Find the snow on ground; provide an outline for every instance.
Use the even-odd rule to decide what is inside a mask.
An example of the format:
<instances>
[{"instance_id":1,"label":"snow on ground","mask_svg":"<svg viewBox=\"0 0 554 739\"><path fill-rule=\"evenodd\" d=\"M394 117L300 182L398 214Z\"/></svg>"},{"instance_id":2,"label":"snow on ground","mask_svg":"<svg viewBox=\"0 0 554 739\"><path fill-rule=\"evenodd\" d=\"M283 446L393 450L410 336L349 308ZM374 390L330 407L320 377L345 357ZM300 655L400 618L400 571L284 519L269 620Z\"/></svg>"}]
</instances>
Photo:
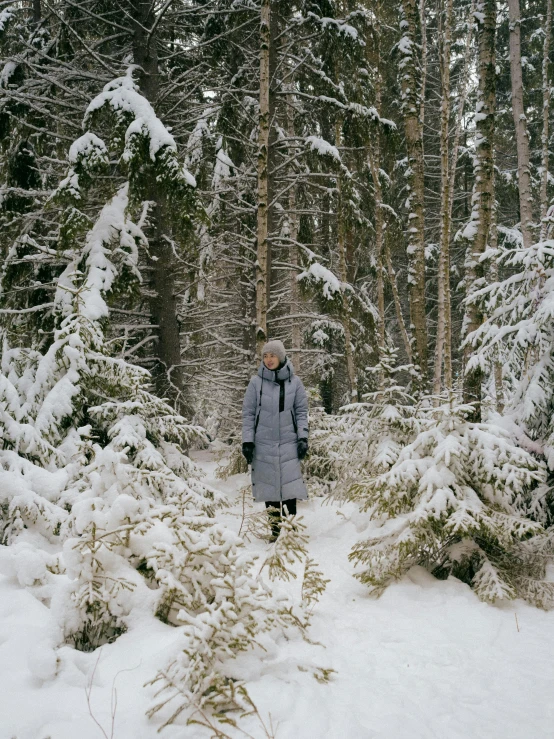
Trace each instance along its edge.
<instances>
[{"instance_id":1,"label":"snow on ground","mask_svg":"<svg viewBox=\"0 0 554 739\"><path fill-rule=\"evenodd\" d=\"M231 667L235 676L248 679L248 689L266 723L270 714L277 739L548 739L554 736L554 613L543 613L519 601L500 608L481 604L466 586L453 579L440 583L418 568L375 601L353 577L347 555L353 542L363 534L364 518L351 505L340 508L316 499L298 505L311 537L310 550L330 583L312 619L311 644L296 638L264 639L265 652L260 649L240 657ZM49 609L21 587L10 573L8 547L0 549L0 588L0 739L155 739L158 725L143 716L152 699L151 688L143 688L180 642L179 632L139 613L129 632L94 654L84 654L67 647L54 652L55 632ZM195 455L212 483L232 498L248 478L240 475L225 481L214 479L217 464L211 451ZM160 733L168 739L201 739L210 733L199 726L185 726L183 722ZM254 718L243 724L255 739L266 736ZM111 728L110 700L114 685L118 693L113 734ZM315 680L318 668L335 670L327 684ZM92 713L104 728L104 734L91 717L85 696L90 685ZM270 545L255 540L250 546L261 553ZM238 531L237 508L227 518ZM292 593L299 589L298 582L287 586Z\"/></svg>"}]
</instances>

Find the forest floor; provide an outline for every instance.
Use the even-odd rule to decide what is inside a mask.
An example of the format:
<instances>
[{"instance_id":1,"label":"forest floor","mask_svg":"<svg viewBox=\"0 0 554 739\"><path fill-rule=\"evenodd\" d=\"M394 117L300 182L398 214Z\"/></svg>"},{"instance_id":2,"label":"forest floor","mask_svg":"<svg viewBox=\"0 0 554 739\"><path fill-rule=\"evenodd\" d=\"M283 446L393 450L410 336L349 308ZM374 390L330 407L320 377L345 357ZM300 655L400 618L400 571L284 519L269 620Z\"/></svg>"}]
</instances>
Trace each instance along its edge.
<instances>
[{"instance_id":1,"label":"forest floor","mask_svg":"<svg viewBox=\"0 0 554 739\"><path fill-rule=\"evenodd\" d=\"M298 504L310 537L310 553L330 582L313 615L309 643L298 638L264 639L264 646L242 656L230 665L233 675L243 678L265 724L272 724L276 739L552 739L554 732L554 612L546 613L518 601L497 608L479 602L467 586L453 579L438 582L418 567L376 601L354 577L347 556L353 543L364 535L365 519L352 504L339 507L318 498ZM54 651L52 644L55 614L8 575L0 575L0 739L155 739L207 739L211 732L199 726L185 726L185 719L157 734L159 722L146 720L144 713L152 702L152 689L143 687L167 661L179 642L178 631L144 614L137 614L127 634L89 655L67 647ZM247 483L246 474L223 480L215 478L217 462L211 450L195 454L210 483L231 498L239 498L239 489ZM253 739L268 737L257 718L251 716L242 725ZM240 505L227 513L229 525L239 530ZM113 687L118 692L113 731L110 704ZM260 554L271 545L255 539L248 546ZM299 597L300 578L282 587ZM9 556L8 548L0 547L0 572L8 570L1 565ZM246 735L226 729L233 738ZM333 670L324 682L324 670Z\"/></svg>"}]
</instances>

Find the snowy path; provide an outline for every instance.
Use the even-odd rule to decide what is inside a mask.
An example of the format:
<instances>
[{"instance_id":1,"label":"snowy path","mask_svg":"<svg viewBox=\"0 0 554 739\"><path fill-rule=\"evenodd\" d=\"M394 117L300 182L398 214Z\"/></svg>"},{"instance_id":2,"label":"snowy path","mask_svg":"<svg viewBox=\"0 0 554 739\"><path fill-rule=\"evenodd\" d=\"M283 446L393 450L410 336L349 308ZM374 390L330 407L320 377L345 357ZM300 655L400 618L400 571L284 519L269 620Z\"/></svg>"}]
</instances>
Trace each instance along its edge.
<instances>
[{"instance_id":1,"label":"snowy path","mask_svg":"<svg viewBox=\"0 0 554 739\"><path fill-rule=\"evenodd\" d=\"M248 688L264 719L271 713L277 739L549 739L554 735L554 613L543 613L519 601L500 609L479 603L467 587L455 581L436 582L421 569L387 591L380 600L373 600L353 577L347 555L352 544L361 534L364 520L351 505L338 509L318 499L298 505L311 539L310 550L330 584L314 614L310 638L326 646L280 638L277 644L266 643L268 650L239 657L232 671L250 680ZM66 647L58 652L59 665L51 645L50 611L8 577L0 575L0 739L100 739L103 735L89 714L84 693L98 656L78 653ZM118 699L113 739L152 739L157 735L155 725L143 718L151 696L142 688L175 647L176 631L153 620L138 622L114 644L103 647L93 685L92 708L110 738L110 694L115 675ZM232 497L247 478L213 479L216 464L210 452L196 454L213 484ZM208 732L198 727L177 726L160 734L170 739L207 738ZM336 670L328 684L317 682L311 673L319 667ZM264 736L254 721L244 725L256 739ZM256 541L251 547L261 552L267 545ZM7 550L0 548L0 571ZM238 519L230 518L230 525L238 527Z\"/></svg>"}]
</instances>

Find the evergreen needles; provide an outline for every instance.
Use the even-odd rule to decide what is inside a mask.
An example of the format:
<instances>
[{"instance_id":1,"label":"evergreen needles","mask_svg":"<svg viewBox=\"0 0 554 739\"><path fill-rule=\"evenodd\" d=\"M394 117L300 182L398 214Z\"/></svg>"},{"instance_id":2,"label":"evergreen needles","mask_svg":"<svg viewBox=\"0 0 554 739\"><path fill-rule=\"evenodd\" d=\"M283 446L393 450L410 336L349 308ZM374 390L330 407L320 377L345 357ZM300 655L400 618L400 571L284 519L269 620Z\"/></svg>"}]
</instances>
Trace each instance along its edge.
<instances>
[{"instance_id":1,"label":"evergreen needles","mask_svg":"<svg viewBox=\"0 0 554 739\"><path fill-rule=\"evenodd\" d=\"M533 557L544 537L544 511L537 503L537 491L545 479L545 466L515 444L507 432L495 425L470 422L471 407L446 405L421 414L421 430L399 452L395 460L381 473L369 478L361 477L349 490L352 499L359 501L364 510L369 510L373 520L368 537L355 545L349 558L359 567L357 577L378 592L418 563L440 577L453 575L470 584L480 598L492 602L506 598L523 597L538 605L550 605L554 590L545 580L546 560Z\"/></svg>"}]
</instances>

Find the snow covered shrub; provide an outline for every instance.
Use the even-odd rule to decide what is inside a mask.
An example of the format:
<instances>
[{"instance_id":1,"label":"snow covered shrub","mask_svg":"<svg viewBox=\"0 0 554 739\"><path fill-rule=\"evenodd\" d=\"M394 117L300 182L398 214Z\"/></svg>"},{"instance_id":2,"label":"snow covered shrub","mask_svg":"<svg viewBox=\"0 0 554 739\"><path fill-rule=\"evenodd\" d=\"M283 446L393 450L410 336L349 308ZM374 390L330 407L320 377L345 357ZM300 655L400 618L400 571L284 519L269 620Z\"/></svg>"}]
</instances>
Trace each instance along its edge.
<instances>
[{"instance_id":1,"label":"snow covered shrub","mask_svg":"<svg viewBox=\"0 0 554 739\"><path fill-rule=\"evenodd\" d=\"M81 648L92 649L126 628L126 617L143 602L148 604L154 614L166 623L174 623L173 612L185 602L178 595L193 579L202 576L210 582L202 565L196 562L199 550L212 552L212 568L222 567L214 550L218 551L218 530L213 518L214 496L201 482L191 462L183 455L177 473L172 467L178 454L175 447L169 455L167 446L154 444L146 438L150 429L139 416L125 415L106 432L110 440L106 447L93 446L91 462L82 469L74 487L68 490L68 498L74 500L66 527L69 537L64 544L64 560L72 583L65 593L65 600L57 606L65 613L66 636ZM191 589L200 592L197 582ZM197 569L201 575L192 575Z\"/></svg>"},{"instance_id":2,"label":"snow covered shrub","mask_svg":"<svg viewBox=\"0 0 554 739\"><path fill-rule=\"evenodd\" d=\"M319 496L328 494L335 486L339 475L340 461L336 455L333 442L337 439L341 419L340 415L327 414L322 407L310 408L310 452L303 464L303 471L305 476L309 494Z\"/></svg>"},{"instance_id":3,"label":"snow covered shrub","mask_svg":"<svg viewBox=\"0 0 554 739\"><path fill-rule=\"evenodd\" d=\"M286 581L296 579L297 575L294 569L296 564L302 565L303 569L301 596L301 609L298 611L289 607L288 613L294 623L304 629L308 627L313 608L325 590L329 580L325 580L315 561L309 557L308 552L309 539L302 517L285 514L281 516L280 533L263 562L260 572L267 568L270 579L274 580L278 579Z\"/></svg>"},{"instance_id":4,"label":"snow covered shrub","mask_svg":"<svg viewBox=\"0 0 554 739\"><path fill-rule=\"evenodd\" d=\"M239 511L233 515L240 519L239 535L245 542L249 542L253 539L258 539L264 541L268 541L272 535L272 527L266 509L255 509L252 493L251 484L247 483L239 489L239 495L235 504Z\"/></svg>"},{"instance_id":5,"label":"snow covered shrub","mask_svg":"<svg viewBox=\"0 0 554 739\"><path fill-rule=\"evenodd\" d=\"M243 683L229 675L229 660L256 645L261 635L274 630L286 631L293 627L304 633L308 626L313 608L328 584L315 562L308 557L305 527L300 517L283 516L280 535L261 564L258 559L244 550L242 540L226 528L215 525L205 532L211 537L211 545L205 548L197 534L181 553L187 556L165 568L163 558L164 546L154 548L155 561L149 556L148 564L164 582L172 599L173 624L181 626L186 645L181 653L159 672L151 684L158 687L156 701L147 714L151 717L160 714L163 718L162 728L171 724L185 711L203 712L208 708L220 716L229 711L244 711L253 706ZM261 578L262 573L267 567L270 579L295 579L294 564L303 565L301 607L294 606L288 597L276 598ZM255 522L270 533L265 510L262 516L256 516ZM190 538L194 523L184 530Z\"/></svg>"},{"instance_id":6,"label":"snow covered shrub","mask_svg":"<svg viewBox=\"0 0 554 739\"><path fill-rule=\"evenodd\" d=\"M261 574L266 569L271 580L278 579L288 581L297 577L294 564L301 563L304 568L301 599L305 613L301 620L307 627L312 608L319 600L329 581L325 579L317 564L308 554L308 538L302 517L285 514L282 518L279 536L258 569ZM252 510L250 484L241 489L238 504L241 510L240 516L241 520L239 534L246 542L254 538L267 541L273 538L273 524L266 510Z\"/></svg>"},{"instance_id":7,"label":"snow covered shrub","mask_svg":"<svg viewBox=\"0 0 554 739\"><path fill-rule=\"evenodd\" d=\"M162 726L170 725L186 709L210 708L217 711L240 710L242 706L231 699L230 685L237 689L238 682L227 675L229 659L253 647L260 635L278 627L284 629L294 625L283 605L278 609L270 591L265 588L261 580L249 574L255 563L255 559L244 551L241 540L228 530L220 526L218 541L210 548L188 556L193 558L188 567L189 582L179 588L181 610L176 613L176 622L181 624L186 646L180 654L158 673L152 684L159 686L156 696L158 700L148 713L150 717L163 710L170 711Z\"/></svg>"},{"instance_id":8,"label":"snow covered shrub","mask_svg":"<svg viewBox=\"0 0 554 739\"><path fill-rule=\"evenodd\" d=\"M404 369L387 363L386 369L381 363L376 366L374 373L380 380L380 390L363 395L363 402L349 404L340 408L338 414L327 414L319 407L311 415L310 454L305 464L310 488L317 491L332 492L336 499L349 498L352 484L362 475L371 475L384 469L394 461L403 445L412 439L419 429L418 410L414 400L395 380L395 373Z\"/></svg>"},{"instance_id":9,"label":"snow covered shrub","mask_svg":"<svg viewBox=\"0 0 554 739\"><path fill-rule=\"evenodd\" d=\"M499 266L508 272L509 276L476 292L472 299L480 304L482 311L487 317L483 323L467 340L475 347L469 367L479 366L485 371L499 360L515 388L505 412L519 425L522 438L521 443L534 452L544 455L550 471L554 471L554 418L552 412L554 399L554 240L547 240L527 248L501 253L498 259Z\"/></svg>"},{"instance_id":10,"label":"snow covered shrub","mask_svg":"<svg viewBox=\"0 0 554 739\"><path fill-rule=\"evenodd\" d=\"M218 478L226 480L231 476L248 472L249 467L242 453L242 445L240 444L235 444L229 448L230 453L228 458L225 462L218 465L216 472Z\"/></svg>"},{"instance_id":11,"label":"snow covered shrub","mask_svg":"<svg viewBox=\"0 0 554 739\"><path fill-rule=\"evenodd\" d=\"M415 565L423 565L439 578L454 575L470 585L481 599L492 602L501 599L521 597L545 608L554 602L554 584L545 582L545 558L536 555L544 543L544 530L540 522L544 512L536 495L536 488L545 478L544 466L531 455L516 445L507 432L491 424L468 422L471 406L445 406L427 411L421 422L421 429L411 442L396 450L392 458L383 463L383 471L358 481L351 487L351 496L358 500L363 510L369 510L373 521L368 538L356 544L349 557L360 568L356 576L378 593Z\"/></svg>"},{"instance_id":12,"label":"snow covered shrub","mask_svg":"<svg viewBox=\"0 0 554 739\"><path fill-rule=\"evenodd\" d=\"M293 568L294 564L301 561L307 557L307 550L308 538L306 532L306 527L303 523L301 517L287 515L284 511L281 517L280 532L262 566L267 567L270 579L280 579L289 580L296 577ZM276 513L276 509L268 509Z\"/></svg>"}]
</instances>

